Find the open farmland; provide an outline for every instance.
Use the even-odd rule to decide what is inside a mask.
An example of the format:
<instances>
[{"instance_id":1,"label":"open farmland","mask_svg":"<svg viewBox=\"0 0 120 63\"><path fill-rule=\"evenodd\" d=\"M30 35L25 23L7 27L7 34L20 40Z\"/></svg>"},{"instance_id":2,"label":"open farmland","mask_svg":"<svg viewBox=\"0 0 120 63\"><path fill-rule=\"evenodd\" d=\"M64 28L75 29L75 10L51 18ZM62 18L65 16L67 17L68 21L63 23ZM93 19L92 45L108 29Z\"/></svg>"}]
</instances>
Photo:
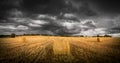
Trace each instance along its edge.
<instances>
[{"instance_id":1,"label":"open farmland","mask_svg":"<svg viewBox=\"0 0 120 63\"><path fill-rule=\"evenodd\" d=\"M104 37L100 37L100 42L98 42L96 37L66 37L48 36L18 36L20 37L10 38L0 38L0 63L120 63L120 38Z\"/></svg>"}]
</instances>

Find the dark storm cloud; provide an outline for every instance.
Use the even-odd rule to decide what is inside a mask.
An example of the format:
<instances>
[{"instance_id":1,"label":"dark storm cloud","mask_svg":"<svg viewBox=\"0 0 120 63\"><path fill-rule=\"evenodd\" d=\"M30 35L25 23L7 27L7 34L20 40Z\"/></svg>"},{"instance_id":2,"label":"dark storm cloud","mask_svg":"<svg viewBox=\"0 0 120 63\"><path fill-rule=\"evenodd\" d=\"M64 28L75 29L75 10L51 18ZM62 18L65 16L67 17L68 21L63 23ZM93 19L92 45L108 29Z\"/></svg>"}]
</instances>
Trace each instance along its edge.
<instances>
[{"instance_id":1,"label":"dark storm cloud","mask_svg":"<svg viewBox=\"0 0 120 63\"><path fill-rule=\"evenodd\" d=\"M7 11L15 8L20 9L21 5L20 4L21 0L0 0L0 19L5 19L7 14L6 13Z\"/></svg>"},{"instance_id":2,"label":"dark storm cloud","mask_svg":"<svg viewBox=\"0 0 120 63\"><path fill-rule=\"evenodd\" d=\"M95 28L96 26L95 22L91 20L86 20L82 22L82 24L92 28Z\"/></svg>"},{"instance_id":3,"label":"dark storm cloud","mask_svg":"<svg viewBox=\"0 0 120 63\"><path fill-rule=\"evenodd\" d=\"M51 15L56 14L54 15L58 14L57 15L61 13L62 11L63 15L65 13L75 13L82 16L86 17L87 16L95 16L97 13L92 10L91 9L88 4L90 4L86 1L88 0L81 0L77 3L76 4L77 0L2 0L0 3L0 12L2 16L0 17L4 18L3 17L7 18L6 17L12 9L16 9L21 11L27 14L28 17L29 15L29 17L35 14L53 14Z\"/></svg>"},{"instance_id":4,"label":"dark storm cloud","mask_svg":"<svg viewBox=\"0 0 120 63\"><path fill-rule=\"evenodd\" d=\"M23 8L24 9L31 12L36 13L44 13L42 14L50 13L54 14L58 13L62 11L62 9L66 7L66 5L64 1L65 0L23 0L22 4L21 4ZM29 3L28 4L28 2L29 2Z\"/></svg>"},{"instance_id":5,"label":"dark storm cloud","mask_svg":"<svg viewBox=\"0 0 120 63\"><path fill-rule=\"evenodd\" d=\"M120 14L119 3L118 1L114 0L1 0L0 3L0 23L3 23L1 24L0 25L0 32L4 34L8 34L13 32L16 33L20 34L23 33L35 33L44 34L61 35L73 35L78 34L92 35L108 33L119 33L119 26L120 20L118 16L116 16ZM13 24L8 24L11 23ZM115 18L116 17L118 18Z\"/></svg>"},{"instance_id":6,"label":"dark storm cloud","mask_svg":"<svg viewBox=\"0 0 120 63\"><path fill-rule=\"evenodd\" d=\"M110 33L120 33L120 27L112 27L114 28L109 28L108 31Z\"/></svg>"},{"instance_id":7,"label":"dark storm cloud","mask_svg":"<svg viewBox=\"0 0 120 63\"><path fill-rule=\"evenodd\" d=\"M117 13L115 14L120 13L120 8L119 7L120 5L120 1L118 0L89 0L87 1L91 2L94 6L95 7L99 10L100 10L105 13L109 13L112 14Z\"/></svg>"},{"instance_id":8,"label":"dark storm cloud","mask_svg":"<svg viewBox=\"0 0 120 63\"><path fill-rule=\"evenodd\" d=\"M23 11L29 14L30 15L32 15L32 13L35 14L33 13L39 14L37 13L42 14L40 13L45 14L59 14L60 12L67 13L75 13L80 15L83 16L85 15L85 17L90 16L96 16L97 14L97 12L104 12L105 14L109 13L107 14L111 13L112 14L116 13L116 14L120 12L119 6L120 6L119 2L120 4L120 2L116 0L1 0L0 5L0 10L1 16L3 15L7 15L5 11L7 11L13 9L18 9ZM98 9L97 10L97 11L94 10ZM2 18L4 18L3 16Z\"/></svg>"},{"instance_id":9,"label":"dark storm cloud","mask_svg":"<svg viewBox=\"0 0 120 63\"><path fill-rule=\"evenodd\" d=\"M90 2L86 0L70 0L72 7L76 9L75 13L76 11L80 16L81 14L81 18L83 16L87 17L92 16L96 16L97 14L96 10L95 12L94 9L93 10L90 6Z\"/></svg>"},{"instance_id":10,"label":"dark storm cloud","mask_svg":"<svg viewBox=\"0 0 120 63\"><path fill-rule=\"evenodd\" d=\"M63 15L65 13L75 13L82 16L94 16L98 14L92 10L91 9L89 6L89 2L88 4L87 0L83 1L85 0L80 0L80 1L76 3L76 0L23 0L21 4L22 9L28 12L32 13L36 14L34 13L39 14L37 13L42 14L53 14L51 15L56 14L54 15L58 14L57 15L61 13L62 11Z\"/></svg>"}]
</instances>

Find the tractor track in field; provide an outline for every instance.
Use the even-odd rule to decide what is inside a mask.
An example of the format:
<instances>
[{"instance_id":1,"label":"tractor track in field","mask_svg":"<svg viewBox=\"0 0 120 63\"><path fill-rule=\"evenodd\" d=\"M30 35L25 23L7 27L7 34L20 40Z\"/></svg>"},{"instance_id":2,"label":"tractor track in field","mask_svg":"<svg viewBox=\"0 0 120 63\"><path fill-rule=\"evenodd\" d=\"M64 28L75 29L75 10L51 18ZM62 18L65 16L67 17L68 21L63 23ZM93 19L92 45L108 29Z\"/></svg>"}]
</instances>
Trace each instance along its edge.
<instances>
[{"instance_id":1,"label":"tractor track in field","mask_svg":"<svg viewBox=\"0 0 120 63\"><path fill-rule=\"evenodd\" d=\"M37 42L37 43L28 43L28 44L23 45L16 48L13 48L9 50L9 53L7 51L6 54L1 55L1 57L3 57L2 59L0 58L0 60L5 60L7 59L6 56L9 56L10 54L13 54L13 53L21 53L19 55L16 55L15 57L12 57L12 60L14 58L20 57L26 50L30 50L32 48L34 50L34 48L40 47L38 48L38 50L43 48L41 46L46 46L46 45L48 42L43 42L41 43L41 42ZM33 45L32 47L29 47L29 46ZM28 52L31 53L31 52ZM40 51L39 51L40 52ZM29 55L28 56L29 56ZM5 57L5 58L4 57ZM10 58L9 58L10 59Z\"/></svg>"},{"instance_id":2,"label":"tractor track in field","mask_svg":"<svg viewBox=\"0 0 120 63\"><path fill-rule=\"evenodd\" d=\"M37 51L38 49L38 52L35 56L33 60L32 59L31 63L37 63L39 60L39 62L44 62L45 61L47 53L46 50L47 52L46 48L52 43L45 42L47 43L42 44L44 45L42 48L38 46ZM41 59L42 61L40 61ZM44 61L43 61L43 60L44 60Z\"/></svg>"},{"instance_id":3,"label":"tractor track in field","mask_svg":"<svg viewBox=\"0 0 120 63\"><path fill-rule=\"evenodd\" d=\"M5 51L13 51L22 47L23 48L32 44L33 45L34 44L38 44L42 42L33 42L31 43L25 43L22 45L11 48ZM44 42L43 41L43 43L44 43Z\"/></svg>"}]
</instances>

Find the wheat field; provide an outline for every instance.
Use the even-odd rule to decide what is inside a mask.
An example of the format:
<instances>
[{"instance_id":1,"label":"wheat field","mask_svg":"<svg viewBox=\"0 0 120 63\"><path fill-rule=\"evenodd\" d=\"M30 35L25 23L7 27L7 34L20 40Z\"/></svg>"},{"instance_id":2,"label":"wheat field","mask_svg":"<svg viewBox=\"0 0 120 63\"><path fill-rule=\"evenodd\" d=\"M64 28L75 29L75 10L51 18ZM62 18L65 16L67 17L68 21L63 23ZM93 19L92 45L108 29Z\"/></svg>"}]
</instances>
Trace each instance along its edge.
<instances>
[{"instance_id":1,"label":"wheat field","mask_svg":"<svg viewBox=\"0 0 120 63\"><path fill-rule=\"evenodd\" d=\"M0 63L120 63L120 38L104 37L99 37L100 41L97 40L97 37L68 37L50 36L17 36L19 37L11 38L0 38Z\"/></svg>"}]
</instances>

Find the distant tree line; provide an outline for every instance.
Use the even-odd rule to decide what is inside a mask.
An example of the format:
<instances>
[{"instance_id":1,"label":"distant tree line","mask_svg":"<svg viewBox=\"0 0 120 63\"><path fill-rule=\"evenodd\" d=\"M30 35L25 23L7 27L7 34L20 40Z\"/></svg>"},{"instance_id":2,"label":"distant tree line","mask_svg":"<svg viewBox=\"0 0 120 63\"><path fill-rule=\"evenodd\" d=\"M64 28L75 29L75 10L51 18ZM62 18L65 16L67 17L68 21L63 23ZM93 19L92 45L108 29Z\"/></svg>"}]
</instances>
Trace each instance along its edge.
<instances>
[{"instance_id":1,"label":"distant tree line","mask_svg":"<svg viewBox=\"0 0 120 63\"><path fill-rule=\"evenodd\" d=\"M29 34L17 35L14 33L10 34L12 35L0 35L0 38L8 37L15 38L17 36L55 36L68 37L86 37L88 36L81 35L77 36L65 35L55 35L43 34ZM94 37L112 37L112 36L105 34L107 35L101 36L99 35L95 36L91 36Z\"/></svg>"},{"instance_id":2,"label":"distant tree line","mask_svg":"<svg viewBox=\"0 0 120 63\"><path fill-rule=\"evenodd\" d=\"M95 36L92 37L113 37L111 36L106 34L102 36L99 35Z\"/></svg>"},{"instance_id":3,"label":"distant tree line","mask_svg":"<svg viewBox=\"0 0 120 63\"><path fill-rule=\"evenodd\" d=\"M0 35L0 38L8 38L6 37L10 38L9 37L13 38L16 37L16 34L12 33L11 35Z\"/></svg>"}]
</instances>

